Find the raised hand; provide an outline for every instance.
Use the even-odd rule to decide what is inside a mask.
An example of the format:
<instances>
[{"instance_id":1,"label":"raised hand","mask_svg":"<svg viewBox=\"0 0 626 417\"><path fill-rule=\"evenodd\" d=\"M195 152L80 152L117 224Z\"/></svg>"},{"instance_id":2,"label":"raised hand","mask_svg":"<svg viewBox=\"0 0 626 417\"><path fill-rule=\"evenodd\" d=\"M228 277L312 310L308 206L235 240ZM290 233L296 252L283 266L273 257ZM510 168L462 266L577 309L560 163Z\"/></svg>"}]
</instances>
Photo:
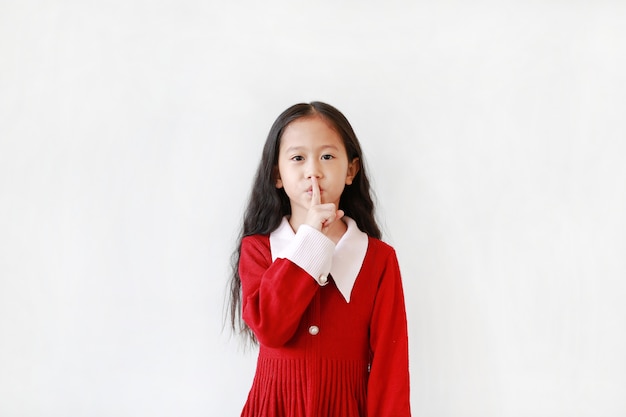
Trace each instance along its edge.
<instances>
[{"instance_id":1,"label":"raised hand","mask_svg":"<svg viewBox=\"0 0 626 417\"><path fill-rule=\"evenodd\" d=\"M312 193L311 204L305 220L305 223L325 233L326 233L332 224L344 216L343 210L338 210L334 203L328 203L322 204L321 199L321 192L319 186L318 179L314 176L311 177L312 189Z\"/></svg>"}]
</instances>

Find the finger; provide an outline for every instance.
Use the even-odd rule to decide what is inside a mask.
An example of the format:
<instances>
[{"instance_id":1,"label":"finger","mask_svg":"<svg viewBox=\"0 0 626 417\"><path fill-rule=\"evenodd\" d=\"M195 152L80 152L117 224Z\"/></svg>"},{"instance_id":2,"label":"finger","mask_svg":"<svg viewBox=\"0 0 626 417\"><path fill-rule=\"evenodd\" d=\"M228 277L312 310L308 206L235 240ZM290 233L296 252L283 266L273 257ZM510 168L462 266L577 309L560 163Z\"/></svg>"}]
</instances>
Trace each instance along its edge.
<instances>
[{"instance_id":1,"label":"finger","mask_svg":"<svg viewBox=\"0 0 626 417\"><path fill-rule=\"evenodd\" d=\"M324 228L326 228L336 221L339 220L344 217L345 214L343 210L336 210L334 205L333 204L333 209L329 214L327 218L323 220L322 224Z\"/></svg>"},{"instance_id":2,"label":"finger","mask_svg":"<svg viewBox=\"0 0 626 417\"><path fill-rule=\"evenodd\" d=\"M321 204L320 188L319 187L318 181L316 177L312 176L311 178L312 186L312 194L311 205L317 205Z\"/></svg>"}]
</instances>

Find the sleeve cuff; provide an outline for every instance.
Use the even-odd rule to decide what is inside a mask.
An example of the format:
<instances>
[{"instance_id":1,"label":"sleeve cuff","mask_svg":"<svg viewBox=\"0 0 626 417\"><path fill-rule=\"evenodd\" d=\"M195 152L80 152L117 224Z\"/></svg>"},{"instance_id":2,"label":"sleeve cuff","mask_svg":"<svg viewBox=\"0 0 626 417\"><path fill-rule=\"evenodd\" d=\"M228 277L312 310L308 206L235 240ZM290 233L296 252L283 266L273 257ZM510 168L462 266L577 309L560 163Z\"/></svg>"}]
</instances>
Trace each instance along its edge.
<instances>
[{"instance_id":1,"label":"sleeve cuff","mask_svg":"<svg viewBox=\"0 0 626 417\"><path fill-rule=\"evenodd\" d=\"M314 278L319 285L326 285L328 282L328 275L330 271L332 263L332 258L335 247L334 243L322 233L309 225L301 225L292 241L281 255L301 268Z\"/></svg>"}]
</instances>

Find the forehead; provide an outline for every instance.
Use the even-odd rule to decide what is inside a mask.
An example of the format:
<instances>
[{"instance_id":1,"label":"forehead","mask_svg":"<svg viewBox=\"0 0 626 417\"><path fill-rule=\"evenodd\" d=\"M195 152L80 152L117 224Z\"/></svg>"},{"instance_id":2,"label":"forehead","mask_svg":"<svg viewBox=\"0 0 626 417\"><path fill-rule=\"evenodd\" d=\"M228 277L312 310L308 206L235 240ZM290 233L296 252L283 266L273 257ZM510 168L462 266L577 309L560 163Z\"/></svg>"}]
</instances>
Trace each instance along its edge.
<instances>
[{"instance_id":1,"label":"forehead","mask_svg":"<svg viewBox=\"0 0 626 417\"><path fill-rule=\"evenodd\" d=\"M326 146L333 146L345 149L342 137L331 123L323 118L318 116L310 116L297 119L287 125L283 132L280 148L283 149L293 146L305 146L309 147Z\"/></svg>"}]
</instances>

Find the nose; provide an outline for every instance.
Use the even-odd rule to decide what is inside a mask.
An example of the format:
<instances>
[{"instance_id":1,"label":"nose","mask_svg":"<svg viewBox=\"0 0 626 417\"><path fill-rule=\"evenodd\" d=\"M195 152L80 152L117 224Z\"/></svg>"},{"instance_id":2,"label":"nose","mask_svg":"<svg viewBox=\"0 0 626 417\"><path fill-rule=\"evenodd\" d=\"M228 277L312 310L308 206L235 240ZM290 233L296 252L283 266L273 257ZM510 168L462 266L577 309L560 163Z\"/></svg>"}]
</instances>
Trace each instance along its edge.
<instances>
[{"instance_id":1,"label":"nose","mask_svg":"<svg viewBox=\"0 0 626 417\"><path fill-rule=\"evenodd\" d=\"M306 178L317 177L315 178L320 178L321 176L321 171L319 161L313 159L313 160L310 159L307 164L306 169Z\"/></svg>"}]
</instances>

